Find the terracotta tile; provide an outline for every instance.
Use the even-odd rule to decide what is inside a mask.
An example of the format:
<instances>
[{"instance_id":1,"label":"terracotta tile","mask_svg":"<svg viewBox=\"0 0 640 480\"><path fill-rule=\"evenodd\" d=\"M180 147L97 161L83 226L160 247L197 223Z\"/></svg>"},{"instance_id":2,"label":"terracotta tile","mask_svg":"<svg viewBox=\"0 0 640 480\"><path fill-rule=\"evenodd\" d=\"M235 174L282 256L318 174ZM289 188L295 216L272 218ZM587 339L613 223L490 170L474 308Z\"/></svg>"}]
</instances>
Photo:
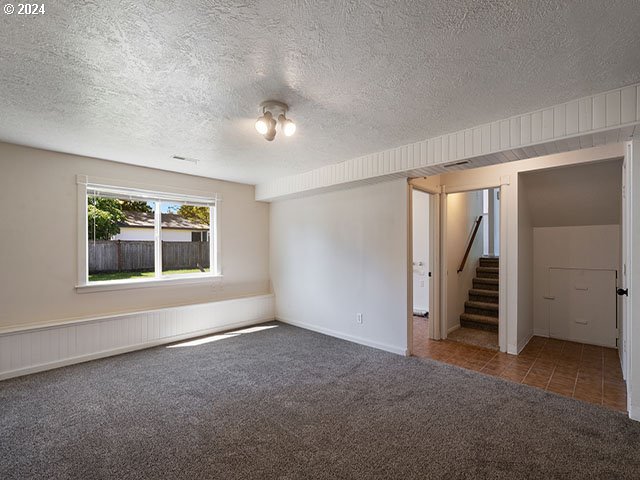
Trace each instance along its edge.
<instances>
[{"instance_id":1,"label":"terracotta tile","mask_svg":"<svg viewBox=\"0 0 640 480\"><path fill-rule=\"evenodd\" d=\"M626 412L627 410L626 402L626 398L622 399L612 399L605 397L603 399L603 405L618 411Z\"/></svg>"},{"instance_id":2,"label":"terracotta tile","mask_svg":"<svg viewBox=\"0 0 640 480\"><path fill-rule=\"evenodd\" d=\"M504 371L500 376L503 378L513 381L517 383L521 383L524 378L526 374L512 371Z\"/></svg>"},{"instance_id":3,"label":"terracotta tile","mask_svg":"<svg viewBox=\"0 0 640 480\"><path fill-rule=\"evenodd\" d=\"M535 358L526 358L519 356L518 356L510 363L513 365L523 366L527 368L530 368L536 360Z\"/></svg>"},{"instance_id":4,"label":"terracotta tile","mask_svg":"<svg viewBox=\"0 0 640 480\"><path fill-rule=\"evenodd\" d=\"M562 376L576 378L578 373L578 368L574 366L561 364L557 364L554 371L554 375L560 375Z\"/></svg>"},{"instance_id":5,"label":"terracotta tile","mask_svg":"<svg viewBox=\"0 0 640 480\"><path fill-rule=\"evenodd\" d=\"M573 398L591 403L598 405L602 405L602 397L597 395L593 395L580 392L574 392Z\"/></svg>"},{"instance_id":6,"label":"terracotta tile","mask_svg":"<svg viewBox=\"0 0 640 480\"><path fill-rule=\"evenodd\" d=\"M550 384L549 384L546 389L551 392L565 396L570 397L574 396L573 395L573 387L566 387L558 385Z\"/></svg>"},{"instance_id":7,"label":"terracotta tile","mask_svg":"<svg viewBox=\"0 0 640 480\"><path fill-rule=\"evenodd\" d=\"M560 376L554 374L549 381L549 386L553 386L555 388L562 388L569 389L573 390L576 384L575 378Z\"/></svg>"},{"instance_id":8,"label":"terracotta tile","mask_svg":"<svg viewBox=\"0 0 640 480\"><path fill-rule=\"evenodd\" d=\"M491 365L490 363L488 364L482 368L481 372L486 373L492 375L499 376L503 372L505 367L500 365Z\"/></svg>"},{"instance_id":9,"label":"terracotta tile","mask_svg":"<svg viewBox=\"0 0 640 480\"><path fill-rule=\"evenodd\" d=\"M554 371L555 367L553 363L549 365L541 362L541 360L537 359L530 369L531 372L536 374L543 375L550 377Z\"/></svg>"},{"instance_id":10,"label":"terracotta tile","mask_svg":"<svg viewBox=\"0 0 640 480\"><path fill-rule=\"evenodd\" d=\"M527 374L522 383L544 389L547 385L551 376L546 375L542 375L531 372Z\"/></svg>"},{"instance_id":11,"label":"terracotta tile","mask_svg":"<svg viewBox=\"0 0 640 480\"><path fill-rule=\"evenodd\" d=\"M617 350L565 341L534 336L518 357L446 340L436 341L428 339L428 322L421 319L414 323L414 354L503 378L515 382L546 389L551 392L585 401L619 411L626 411L626 385L623 380ZM422 333L416 335L416 329L423 329Z\"/></svg>"}]
</instances>

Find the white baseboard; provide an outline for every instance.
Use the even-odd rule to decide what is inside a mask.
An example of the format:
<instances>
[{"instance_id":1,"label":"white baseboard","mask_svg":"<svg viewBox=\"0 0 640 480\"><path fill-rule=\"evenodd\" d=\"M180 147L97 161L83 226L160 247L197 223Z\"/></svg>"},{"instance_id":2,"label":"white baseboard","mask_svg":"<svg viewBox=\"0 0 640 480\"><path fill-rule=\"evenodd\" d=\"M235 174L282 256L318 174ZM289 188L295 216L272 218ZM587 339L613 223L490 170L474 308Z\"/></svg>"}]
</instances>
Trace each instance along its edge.
<instances>
[{"instance_id":1,"label":"white baseboard","mask_svg":"<svg viewBox=\"0 0 640 480\"><path fill-rule=\"evenodd\" d=\"M629 405L628 410L628 414L631 419L636 421L640 421L640 406Z\"/></svg>"},{"instance_id":2,"label":"white baseboard","mask_svg":"<svg viewBox=\"0 0 640 480\"><path fill-rule=\"evenodd\" d=\"M276 320L288 324L327 335L345 340L351 342L367 346L392 353L404 356L408 356L409 352L407 348L398 347L373 341L359 337L347 334L334 330L306 323L284 318L280 316L276 315Z\"/></svg>"},{"instance_id":3,"label":"white baseboard","mask_svg":"<svg viewBox=\"0 0 640 480\"><path fill-rule=\"evenodd\" d=\"M448 327L447 334L449 334L455 331L456 330L461 328L462 327L458 324L459 325L455 325L449 328Z\"/></svg>"},{"instance_id":4,"label":"white baseboard","mask_svg":"<svg viewBox=\"0 0 640 480\"><path fill-rule=\"evenodd\" d=\"M528 343L533 337L534 336L534 332L530 332L525 338L524 340L518 342L517 351L518 355L523 350Z\"/></svg>"},{"instance_id":5,"label":"white baseboard","mask_svg":"<svg viewBox=\"0 0 640 480\"><path fill-rule=\"evenodd\" d=\"M533 335L547 338L549 337L549 330L547 329L534 329L533 331Z\"/></svg>"},{"instance_id":6,"label":"white baseboard","mask_svg":"<svg viewBox=\"0 0 640 480\"><path fill-rule=\"evenodd\" d=\"M39 327L30 327L23 330L13 330L0 334L0 380L42 371L200 336L274 320L275 303L273 294L269 294L221 301L81 320L55 325L50 324Z\"/></svg>"}]
</instances>

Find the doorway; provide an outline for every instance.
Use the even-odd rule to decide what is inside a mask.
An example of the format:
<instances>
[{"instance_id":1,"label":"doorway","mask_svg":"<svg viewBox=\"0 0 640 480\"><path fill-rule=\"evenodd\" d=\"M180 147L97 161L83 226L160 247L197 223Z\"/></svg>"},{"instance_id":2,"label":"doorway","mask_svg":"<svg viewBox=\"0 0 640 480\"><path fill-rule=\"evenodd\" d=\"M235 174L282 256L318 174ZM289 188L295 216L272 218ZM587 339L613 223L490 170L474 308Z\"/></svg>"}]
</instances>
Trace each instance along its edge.
<instances>
[{"instance_id":1,"label":"doorway","mask_svg":"<svg viewBox=\"0 0 640 480\"><path fill-rule=\"evenodd\" d=\"M432 190L426 187L417 188L410 183L409 192L410 215L409 220L410 229L409 239L410 254L408 260L408 284L410 285L408 299L408 344L410 348L410 353L415 353L424 349L430 339L441 339L439 320L439 272L432 267L439 264L440 200L439 195L436 189Z\"/></svg>"},{"instance_id":2,"label":"doorway","mask_svg":"<svg viewBox=\"0 0 640 480\"><path fill-rule=\"evenodd\" d=\"M496 187L446 194L446 218L443 222L445 230L446 246L445 272L446 290L444 324L442 328L446 333L446 339L493 350L499 350L499 292L500 286L499 191Z\"/></svg>"}]
</instances>

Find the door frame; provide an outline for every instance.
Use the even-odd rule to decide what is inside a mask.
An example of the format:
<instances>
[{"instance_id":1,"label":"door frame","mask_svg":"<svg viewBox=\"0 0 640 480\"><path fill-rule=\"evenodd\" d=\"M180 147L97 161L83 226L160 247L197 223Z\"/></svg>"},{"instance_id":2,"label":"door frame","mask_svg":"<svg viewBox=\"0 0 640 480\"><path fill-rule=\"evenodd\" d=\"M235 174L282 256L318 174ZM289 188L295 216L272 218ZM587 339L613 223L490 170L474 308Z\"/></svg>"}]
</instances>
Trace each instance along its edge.
<instances>
[{"instance_id":1,"label":"door frame","mask_svg":"<svg viewBox=\"0 0 640 480\"><path fill-rule=\"evenodd\" d=\"M640 421L640 392L637 391L640 384L640 348L637 344L640 328L634 320L634 312L640 311L640 279L640 262L640 256L634 252L634 245L640 245L640 221L634 219L633 206L640 206L640 140L635 138L626 142L623 164L623 217L621 221L621 226L623 242L623 263L622 288L628 289L628 296L623 297L622 325L623 337L622 353L621 357L623 370L627 384L627 407L630 418Z\"/></svg>"},{"instance_id":2,"label":"door frame","mask_svg":"<svg viewBox=\"0 0 640 480\"><path fill-rule=\"evenodd\" d=\"M499 347L501 352L507 352L507 283L507 207L505 186L509 185L509 177L502 177L499 184L492 183L454 186L448 188L442 184L441 216L441 254L440 275L442 279L447 279L447 262L448 258L447 245L447 231L446 227L448 195L455 193L463 193L487 189L499 189L500 195L499 216L500 214L499 226L500 248L499 277L504 280L499 283L499 293L498 330ZM445 333L441 338L445 339L447 335L447 284L446 280L441 283L440 308L441 323L440 330Z\"/></svg>"},{"instance_id":3,"label":"door frame","mask_svg":"<svg viewBox=\"0 0 640 480\"><path fill-rule=\"evenodd\" d=\"M440 255L440 189L414 185L409 178L407 191L408 199L408 204L407 267L407 351L410 356L413 352L413 242L413 190L419 191L429 195L429 270L432 274L429 280L429 339L440 339L440 300L439 296L440 286L440 278L438 269L433 267L439 265Z\"/></svg>"}]
</instances>

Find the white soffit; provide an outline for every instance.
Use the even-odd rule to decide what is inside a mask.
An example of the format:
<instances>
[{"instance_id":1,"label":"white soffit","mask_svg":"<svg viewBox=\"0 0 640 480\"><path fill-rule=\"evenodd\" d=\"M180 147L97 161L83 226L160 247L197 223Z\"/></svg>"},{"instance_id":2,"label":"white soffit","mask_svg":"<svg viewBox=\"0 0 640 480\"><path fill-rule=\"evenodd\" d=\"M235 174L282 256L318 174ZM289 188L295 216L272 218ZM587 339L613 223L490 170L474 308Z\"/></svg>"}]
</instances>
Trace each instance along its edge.
<instances>
[{"instance_id":1,"label":"white soffit","mask_svg":"<svg viewBox=\"0 0 640 480\"><path fill-rule=\"evenodd\" d=\"M429 176L447 172L530 158L620 142L640 133L640 83L587 97L517 116L367 155L336 164L318 168L302 174L288 176L256 185L256 199L263 201L290 198L369 183L381 182L392 178ZM469 162L463 165L451 165L465 160Z\"/></svg>"}]
</instances>

